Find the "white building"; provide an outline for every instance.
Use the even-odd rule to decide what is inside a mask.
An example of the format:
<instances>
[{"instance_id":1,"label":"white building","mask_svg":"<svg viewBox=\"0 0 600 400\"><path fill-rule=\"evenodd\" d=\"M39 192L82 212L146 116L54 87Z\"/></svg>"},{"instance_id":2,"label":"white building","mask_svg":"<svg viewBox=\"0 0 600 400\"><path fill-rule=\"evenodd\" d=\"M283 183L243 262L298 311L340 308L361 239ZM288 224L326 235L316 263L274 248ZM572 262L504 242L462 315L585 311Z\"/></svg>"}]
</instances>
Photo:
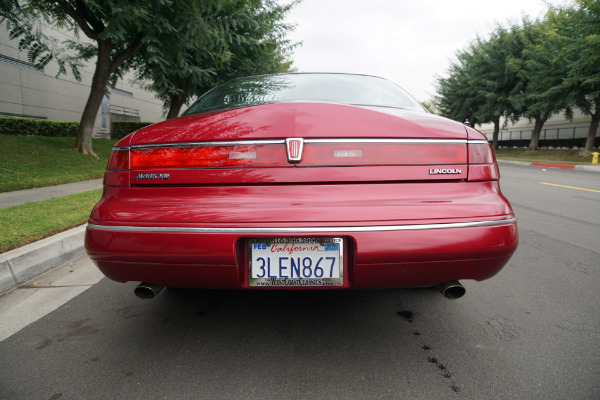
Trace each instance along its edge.
<instances>
[{"instance_id":1,"label":"white building","mask_svg":"<svg viewBox=\"0 0 600 400\"><path fill-rule=\"evenodd\" d=\"M80 68L81 80L79 83L69 71L66 75L56 76L58 69L57 63L53 61L40 71L27 61L27 54L18 50L18 39L10 40L6 26L0 23L0 116L22 117L60 121L79 121L89 94L95 59ZM98 112L94 128L94 134L101 136L110 131L110 120L133 120L147 122L157 122L164 119L161 102L151 93L143 89L134 82L133 73L128 73L114 88L110 88L110 96L105 99L103 106ZM60 44L64 39L75 39L73 33L47 26L45 31L46 35L56 38ZM80 35L80 41L84 35ZM104 109L104 119L102 114Z\"/></svg>"},{"instance_id":2,"label":"white building","mask_svg":"<svg viewBox=\"0 0 600 400\"><path fill-rule=\"evenodd\" d=\"M547 141L549 146L554 147L571 147L567 144L569 140L578 139L579 147L583 147L589 131L591 123L591 116L585 116L579 110L575 110L574 117L572 121L565 118L564 113L560 113L553 116L544 124L540 136L540 145L545 146L543 141ZM502 118L499 135L499 141L501 146L511 144L510 146L518 145L519 141L523 141L530 142L534 127L534 122L523 118L512 124L509 120L505 127ZM491 142L493 136L494 124L485 124L475 127L486 135Z\"/></svg>"}]
</instances>

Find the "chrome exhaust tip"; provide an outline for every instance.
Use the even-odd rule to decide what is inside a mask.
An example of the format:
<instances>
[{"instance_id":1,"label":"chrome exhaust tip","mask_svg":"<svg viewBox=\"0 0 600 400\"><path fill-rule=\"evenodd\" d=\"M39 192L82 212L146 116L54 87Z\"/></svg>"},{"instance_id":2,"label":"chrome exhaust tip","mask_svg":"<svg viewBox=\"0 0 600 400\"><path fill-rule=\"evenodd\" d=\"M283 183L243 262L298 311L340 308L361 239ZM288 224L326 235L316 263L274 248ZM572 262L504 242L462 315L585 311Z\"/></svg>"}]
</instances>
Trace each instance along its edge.
<instances>
[{"instance_id":1,"label":"chrome exhaust tip","mask_svg":"<svg viewBox=\"0 0 600 400\"><path fill-rule=\"evenodd\" d=\"M164 287L164 286L146 282L142 282L134 289L134 293L138 298L146 300L152 299L156 297Z\"/></svg>"},{"instance_id":2,"label":"chrome exhaust tip","mask_svg":"<svg viewBox=\"0 0 600 400\"><path fill-rule=\"evenodd\" d=\"M463 286L459 281L451 281L442 283L436 285L437 290L446 298L452 300L460 298L466 293L466 289Z\"/></svg>"}]
</instances>

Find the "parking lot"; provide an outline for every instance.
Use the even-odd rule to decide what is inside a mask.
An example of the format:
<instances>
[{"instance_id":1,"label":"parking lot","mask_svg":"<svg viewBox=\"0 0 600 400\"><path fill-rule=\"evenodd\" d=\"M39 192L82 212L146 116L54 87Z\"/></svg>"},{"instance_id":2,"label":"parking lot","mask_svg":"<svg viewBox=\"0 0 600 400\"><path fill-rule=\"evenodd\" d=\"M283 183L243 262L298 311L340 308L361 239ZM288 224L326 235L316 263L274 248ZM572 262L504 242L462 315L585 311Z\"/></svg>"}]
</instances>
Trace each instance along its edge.
<instances>
[{"instance_id":1,"label":"parking lot","mask_svg":"<svg viewBox=\"0 0 600 400\"><path fill-rule=\"evenodd\" d=\"M463 282L468 293L461 299L451 302L432 289L315 292L166 290L152 301L143 301L132 295L136 283L121 284L105 279L60 285L82 292L0 342L0 399L328 399L332 398L413 399L600 399L600 186L600 174L582 171L537 168L502 164L502 190L513 206L519 222L520 246L510 263L495 278L482 282ZM45 291L40 304L23 313L23 319L49 304L54 289L36 286L16 290L0 298L0 325L5 325L11 299ZM85 256L62 269L66 275L94 267Z\"/></svg>"}]
</instances>

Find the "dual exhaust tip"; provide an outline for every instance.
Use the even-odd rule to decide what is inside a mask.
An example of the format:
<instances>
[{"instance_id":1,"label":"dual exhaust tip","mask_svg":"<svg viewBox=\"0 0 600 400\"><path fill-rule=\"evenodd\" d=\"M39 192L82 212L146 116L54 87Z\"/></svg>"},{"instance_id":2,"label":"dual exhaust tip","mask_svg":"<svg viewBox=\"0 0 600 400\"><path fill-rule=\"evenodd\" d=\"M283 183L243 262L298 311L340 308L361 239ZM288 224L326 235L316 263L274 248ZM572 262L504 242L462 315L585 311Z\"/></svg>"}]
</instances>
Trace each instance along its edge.
<instances>
[{"instance_id":1,"label":"dual exhaust tip","mask_svg":"<svg viewBox=\"0 0 600 400\"><path fill-rule=\"evenodd\" d=\"M450 281L436 285L437 290L446 298L452 300L460 298L465 294L466 290L460 282L456 281ZM137 297L141 299L147 300L155 298L160 293L164 286L146 282L142 282L135 288L134 292Z\"/></svg>"},{"instance_id":2,"label":"dual exhaust tip","mask_svg":"<svg viewBox=\"0 0 600 400\"><path fill-rule=\"evenodd\" d=\"M462 284L458 281L451 281L445 282L439 284L435 286L438 291L446 298L452 300L460 298L466 293L466 290Z\"/></svg>"},{"instance_id":3,"label":"dual exhaust tip","mask_svg":"<svg viewBox=\"0 0 600 400\"><path fill-rule=\"evenodd\" d=\"M163 286L146 282L142 282L134 289L134 293L137 297L141 299L148 300L155 298L161 291L165 287Z\"/></svg>"}]
</instances>

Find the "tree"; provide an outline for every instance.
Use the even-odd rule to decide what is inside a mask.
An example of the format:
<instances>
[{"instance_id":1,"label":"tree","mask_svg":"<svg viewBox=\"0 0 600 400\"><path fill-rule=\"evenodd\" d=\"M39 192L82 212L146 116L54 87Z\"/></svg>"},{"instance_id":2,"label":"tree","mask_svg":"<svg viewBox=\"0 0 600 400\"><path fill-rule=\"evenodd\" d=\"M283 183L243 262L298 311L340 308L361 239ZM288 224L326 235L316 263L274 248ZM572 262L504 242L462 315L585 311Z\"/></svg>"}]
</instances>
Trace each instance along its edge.
<instances>
[{"instance_id":1,"label":"tree","mask_svg":"<svg viewBox=\"0 0 600 400\"><path fill-rule=\"evenodd\" d=\"M58 66L58 72L57 76L66 73L68 66L77 81L81 79L79 71L81 64L78 58L71 55L65 47L59 45L58 41L46 35L44 31L44 23L36 14L28 12L20 7L17 0L0 0L0 22L4 22L9 33L9 40L20 38L18 45L18 50L27 51L27 57L28 61L34 64L37 68L42 69L52 60L56 61ZM65 24L64 21L56 21L57 27L70 29L71 27Z\"/></svg>"},{"instance_id":2,"label":"tree","mask_svg":"<svg viewBox=\"0 0 600 400\"><path fill-rule=\"evenodd\" d=\"M494 122L493 145L497 150L500 124L500 117L512 112L512 104L509 98L518 78L508 65L507 43L510 39L510 32L499 26L487 41L478 38L470 45L468 49L457 53L457 62L452 65L449 72L450 76L445 79L438 79L438 91L440 95L438 99L443 115L460 120L467 118L472 124Z\"/></svg>"},{"instance_id":3,"label":"tree","mask_svg":"<svg viewBox=\"0 0 600 400\"><path fill-rule=\"evenodd\" d=\"M540 135L545 122L554 114L564 110L567 117L572 118L574 106L592 117L585 148L589 152L593 147L597 130L600 123L600 2L593 0L576 0L576 4L568 7L550 9L545 19L532 21L525 17L519 24L514 24L507 29L499 26L487 41L476 39L467 50L457 53L457 61L451 65L448 78L438 79L439 104L443 114L455 119L469 118L473 122L494 122L494 145L496 148L500 116L515 121L523 117L535 121L532 137L528 149L532 151L538 148Z\"/></svg>"},{"instance_id":4,"label":"tree","mask_svg":"<svg viewBox=\"0 0 600 400\"><path fill-rule=\"evenodd\" d=\"M565 74L564 66L556 54L560 53L559 45L552 34L549 23L545 21L531 21L524 17L521 25L513 25L512 30L512 44L509 57L509 65L520 78L510 96L511 101L514 107L511 116L513 120L524 117L534 121L534 128L528 150L533 151L538 149L540 135L544 124L551 116L570 107L562 85Z\"/></svg>"},{"instance_id":5,"label":"tree","mask_svg":"<svg viewBox=\"0 0 600 400\"><path fill-rule=\"evenodd\" d=\"M144 56L139 57L139 62L135 68L138 72L138 77L149 82L146 88L155 92L163 102L167 115L167 119L176 117L185 103L192 97L200 95L221 82L243 76L278 72L289 70L291 63L287 58L294 46L285 37L291 26L281 21L296 2L282 6L271 0L229 0L217 9L208 10L203 19L207 21L220 21L223 31L211 38L210 43L184 42L175 39L163 42L169 44L164 51L171 55L167 59L167 65L161 66L154 62L147 62Z\"/></svg>"},{"instance_id":6,"label":"tree","mask_svg":"<svg viewBox=\"0 0 600 400\"><path fill-rule=\"evenodd\" d=\"M207 23L198 18L206 9L219 6L228 0L104 0L100 1L88 0L2 0L0 11L12 28L12 32L17 36L22 36L34 46L39 45L36 56L50 58L57 56L44 42L45 36L36 36L30 24L23 23L40 17L48 23L69 27L82 32L92 43L65 41L62 46L75 50L77 59L86 60L95 59L95 70L93 75L90 94L84 108L76 141L76 150L84 153L93 154L91 138L92 130L98 110L110 79L120 75L130 64L125 62L129 60L143 47L149 60L166 66L163 40L169 38L176 32L186 40L196 43L200 43L219 29L218 23Z\"/></svg>"},{"instance_id":7,"label":"tree","mask_svg":"<svg viewBox=\"0 0 600 400\"><path fill-rule=\"evenodd\" d=\"M474 91L473 76L472 66L474 57L474 49L475 45L472 44L469 49L457 52L456 60L449 66L447 78L438 77L437 81L437 94L436 101L441 115L451 118L458 121L468 121L473 125L480 122L477 115L477 110L481 105L482 99L477 97Z\"/></svg>"},{"instance_id":8,"label":"tree","mask_svg":"<svg viewBox=\"0 0 600 400\"><path fill-rule=\"evenodd\" d=\"M494 124L493 138L492 142L494 150L498 150L498 141L501 117L512 114L515 110L510 97L518 82L518 77L508 64L509 56L508 52L511 33L499 25L492 34L487 42L481 44L481 50L482 55L478 58L479 62L474 68L477 72L478 77L476 90L485 99L478 110L479 119L483 122L490 122Z\"/></svg>"},{"instance_id":9,"label":"tree","mask_svg":"<svg viewBox=\"0 0 600 400\"><path fill-rule=\"evenodd\" d=\"M591 115L591 122L586 141L583 151L589 153L593 148L600 120L600 2L593 0L578 0L574 6L561 9L557 8L551 9L548 15L554 40L560 47L560 61L563 65L564 80L561 85L561 91L567 94L568 101L587 115Z\"/></svg>"}]
</instances>

